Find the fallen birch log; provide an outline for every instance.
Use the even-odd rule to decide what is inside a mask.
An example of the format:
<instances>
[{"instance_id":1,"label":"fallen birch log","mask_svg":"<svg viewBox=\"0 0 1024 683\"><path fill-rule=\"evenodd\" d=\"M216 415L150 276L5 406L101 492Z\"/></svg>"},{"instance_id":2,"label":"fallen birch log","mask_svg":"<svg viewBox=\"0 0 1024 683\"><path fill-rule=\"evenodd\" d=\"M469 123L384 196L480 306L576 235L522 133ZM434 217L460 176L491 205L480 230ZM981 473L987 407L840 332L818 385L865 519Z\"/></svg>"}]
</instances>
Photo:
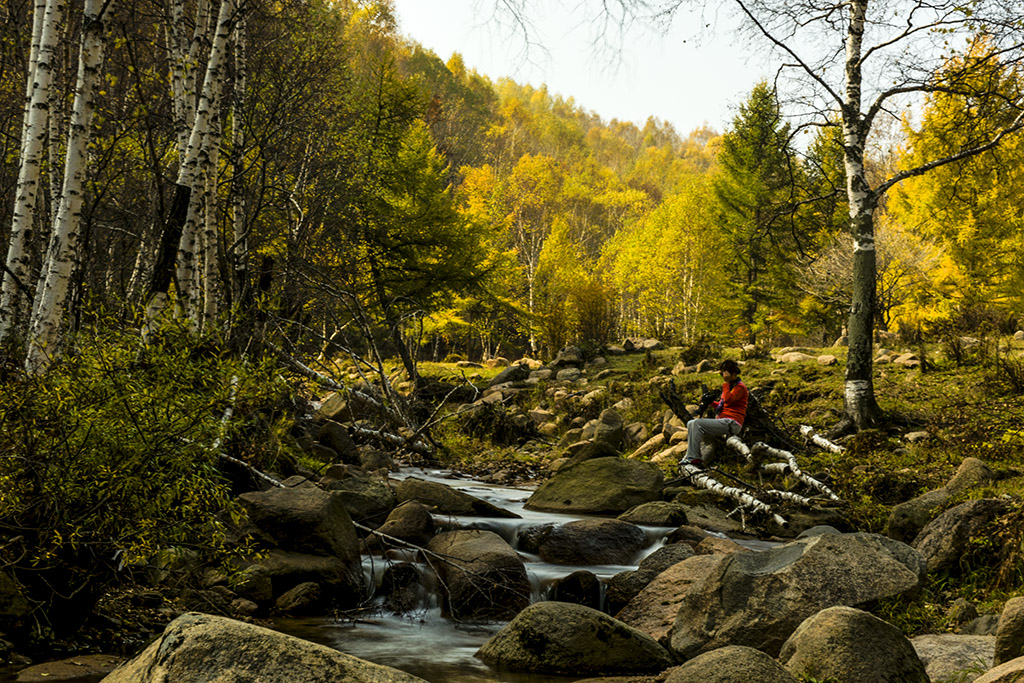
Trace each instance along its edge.
<instances>
[{"instance_id":1,"label":"fallen birch log","mask_svg":"<svg viewBox=\"0 0 1024 683\"><path fill-rule=\"evenodd\" d=\"M680 472L686 474L695 485L700 486L721 495L732 499L740 503L744 507L771 517L776 523L782 526L787 526L788 522L772 510L771 506L758 499L743 489L725 485L713 478L703 470L692 465L680 464Z\"/></svg>"},{"instance_id":2,"label":"fallen birch log","mask_svg":"<svg viewBox=\"0 0 1024 683\"><path fill-rule=\"evenodd\" d=\"M802 425L799 428L800 433L807 438L818 447L826 451L834 453L839 453L844 452L845 448L817 434L812 426Z\"/></svg>"},{"instance_id":3,"label":"fallen birch log","mask_svg":"<svg viewBox=\"0 0 1024 683\"><path fill-rule=\"evenodd\" d=\"M771 447L760 442L753 446L753 451L765 453L773 457L782 458L789 469L789 474L802 482L824 494L833 501L841 500L828 486L803 472L799 467L795 457L791 452ZM777 466L784 463L771 463L772 469L767 465L762 468L768 471L779 471Z\"/></svg>"}]
</instances>

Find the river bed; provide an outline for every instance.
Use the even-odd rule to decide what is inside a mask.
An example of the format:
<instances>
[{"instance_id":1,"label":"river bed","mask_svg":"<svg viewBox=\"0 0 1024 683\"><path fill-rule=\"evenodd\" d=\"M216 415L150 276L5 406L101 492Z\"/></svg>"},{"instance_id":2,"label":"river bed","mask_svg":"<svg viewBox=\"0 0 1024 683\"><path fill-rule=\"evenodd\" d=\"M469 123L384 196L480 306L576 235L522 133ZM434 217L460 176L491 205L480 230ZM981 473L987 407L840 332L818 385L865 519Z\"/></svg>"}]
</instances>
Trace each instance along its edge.
<instances>
[{"instance_id":1,"label":"river bed","mask_svg":"<svg viewBox=\"0 0 1024 683\"><path fill-rule=\"evenodd\" d=\"M500 681L514 683L550 683L571 681L578 677L527 675L495 670L475 657L476 650L505 624L459 624L442 616L436 595L411 614L397 615L383 610L373 611L353 621L340 621L321 618L275 620L275 628L373 662L394 667L436 683L460 682L480 683ZM533 489L498 486L461 477L445 470L404 468L391 478L415 477L440 482L520 515L519 519L439 515L434 520L446 527L489 529L500 535L514 547L520 531L529 527L549 523L564 523L589 517L532 511L523 507ZM634 569L642 559L662 546L665 538L675 527L644 527L649 545L628 565L576 566L558 565L542 562L539 557L520 551L533 587L532 601L544 600L552 582L580 569L591 571L603 581L623 571ZM378 583L385 564L383 558L364 558L364 571ZM774 543L740 540L741 544L755 550L771 547Z\"/></svg>"}]
</instances>

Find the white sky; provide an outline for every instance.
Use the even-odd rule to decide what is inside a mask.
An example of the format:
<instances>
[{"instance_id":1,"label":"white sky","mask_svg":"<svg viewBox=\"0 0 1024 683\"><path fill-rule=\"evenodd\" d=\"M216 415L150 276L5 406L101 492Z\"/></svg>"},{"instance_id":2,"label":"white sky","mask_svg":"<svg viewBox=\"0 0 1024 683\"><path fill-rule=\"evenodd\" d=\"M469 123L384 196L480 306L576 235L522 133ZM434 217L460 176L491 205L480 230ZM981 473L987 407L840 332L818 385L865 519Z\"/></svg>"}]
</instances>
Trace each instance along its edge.
<instances>
[{"instance_id":1,"label":"white sky","mask_svg":"<svg viewBox=\"0 0 1024 683\"><path fill-rule=\"evenodd\" d=\"M549 92L573 99L577 105L608 119L630 120L641 126L649 115L672 123L682 136L705 123L722 132L757 81L774 77L775 64L764 62L764 45L746 45L734 32L735 21L726 16L678 15L667 35L635 28L628 31L620 49L609 49L609 45L619 45L617 32L610 31L602 49L594 43L601 30L591 18L600 3L596 0L579 0L575 2L535 2L530 32L534 45L525 52L521 32L494 17L495 0L393 0L401 34L434 51L445 62L453 52L461 53L467 66L495 80L506 76L534 86L547 85Z\"/></svg>"}]
</instances>

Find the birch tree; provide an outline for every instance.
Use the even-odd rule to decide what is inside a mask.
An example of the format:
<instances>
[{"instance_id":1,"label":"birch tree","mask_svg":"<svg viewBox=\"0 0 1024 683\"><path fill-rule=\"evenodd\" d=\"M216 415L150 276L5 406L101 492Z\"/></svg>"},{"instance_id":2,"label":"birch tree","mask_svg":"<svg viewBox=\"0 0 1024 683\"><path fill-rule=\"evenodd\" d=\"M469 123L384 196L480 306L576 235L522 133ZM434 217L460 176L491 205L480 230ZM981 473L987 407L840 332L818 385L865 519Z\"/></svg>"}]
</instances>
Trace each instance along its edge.
<instances>
[{"instance_id":1,"label":"birch tree","mask_svg":"<svg viewBox=\"0 0 1024 683\"><path fill-rule=\"evenodd\" d=\"M63 176L64 180L59 205L33 306L30 328L26 370L33 374L45 370L55 353L74 266L79 255L78 247L85 176L88 169L87 158L95 100L100 80L105 44L104 20L112 0L85 0L82 21L82 32L73 109L70 122Z\"/></svg>"},{"instance_id":2,"label":"birch tree","mask_svg":"<svg viewBox=\"0 0 1024 683\"><path fill-rule=\"evenodd\" d=\"M638 17L666 27L683 8L731 8L742 20L746 28L779 56L778 83L792 94L789 111L805 125L828 126L837 110L842 131L854 278L853 301L848 314L849 347L844 396L844 426L862 429L877 423L880 416L873 385L872 346L876 301L876 263L874 213L885 193L897 183L943 165L988 151L1024 125L1022 100L1007 98L995 87L978 87L971 74L993 63L1016 64L1024 58L1020 3L1013 0L710 0L615 0L602 3L598 23L623 27ZM872 184L865 169L865 150L874 125L881 116L894 116L924 94L939 92L956 94L990 109L1003 109L1007 124L966 140L954 153L940 152L913 167L900 170ZM526 17L533 0L498 0L497 6L515 17ZM972 59L955 61L955 50L972 44ZM952 125L957 127L972 117L970 105Z\"/></svg>"},{"instance_id":3,"label":"birch tree","mask_svg":"<svg viewBox=\"0 0 1024 683\"><path fill-rule=\"evenodd\" d=\"M0 343L7 342L25 322L24 315L32 303L30 276L30 246L32 242L47 129L51 87L53 80L59 34L66 8L64 0L37 0L34 8L33 31L26 88L26 106L23 126L19 172L10 239L0 298Z\"/></svg>"},{"instance_id":4,"label":"birch tree","mask_svg":"<svg viewBox=\"0 0 1024 683\"><path fill-rule=\"evenodd\" d=\"M198 211L202 196L202 173L211 168L211 146L213 138L210 133L213 120L219 116L229 43L240 6L235 0L221 0L216 25L216 31L210 47L204 78L184 155L181 160L175 188L175 195L161 242L147 300L144 335L166 307L172 277L176 275L179 314L195 315L196 293L193 289L195 278Z\"/></svg>"}]
</instances>

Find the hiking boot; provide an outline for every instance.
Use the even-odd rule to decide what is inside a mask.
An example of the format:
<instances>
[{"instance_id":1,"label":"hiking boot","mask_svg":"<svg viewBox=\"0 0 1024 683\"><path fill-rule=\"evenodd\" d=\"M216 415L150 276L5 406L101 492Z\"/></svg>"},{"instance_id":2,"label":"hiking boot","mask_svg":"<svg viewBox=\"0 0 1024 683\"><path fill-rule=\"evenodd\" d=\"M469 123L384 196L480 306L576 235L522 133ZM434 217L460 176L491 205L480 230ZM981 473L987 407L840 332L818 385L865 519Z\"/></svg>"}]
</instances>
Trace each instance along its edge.
<instances>
[{"instance_id":1,"label":"hiking boot","mask_svg":"<svg viewBox=\"0 0 1024 683\"><path fill-rule=\"evenodd\" d=\"M683 460L682 465L690 465L699 469L704 469L704 464L703 460L696 458L691 459Z\"/></svg>"}]
</instances>

